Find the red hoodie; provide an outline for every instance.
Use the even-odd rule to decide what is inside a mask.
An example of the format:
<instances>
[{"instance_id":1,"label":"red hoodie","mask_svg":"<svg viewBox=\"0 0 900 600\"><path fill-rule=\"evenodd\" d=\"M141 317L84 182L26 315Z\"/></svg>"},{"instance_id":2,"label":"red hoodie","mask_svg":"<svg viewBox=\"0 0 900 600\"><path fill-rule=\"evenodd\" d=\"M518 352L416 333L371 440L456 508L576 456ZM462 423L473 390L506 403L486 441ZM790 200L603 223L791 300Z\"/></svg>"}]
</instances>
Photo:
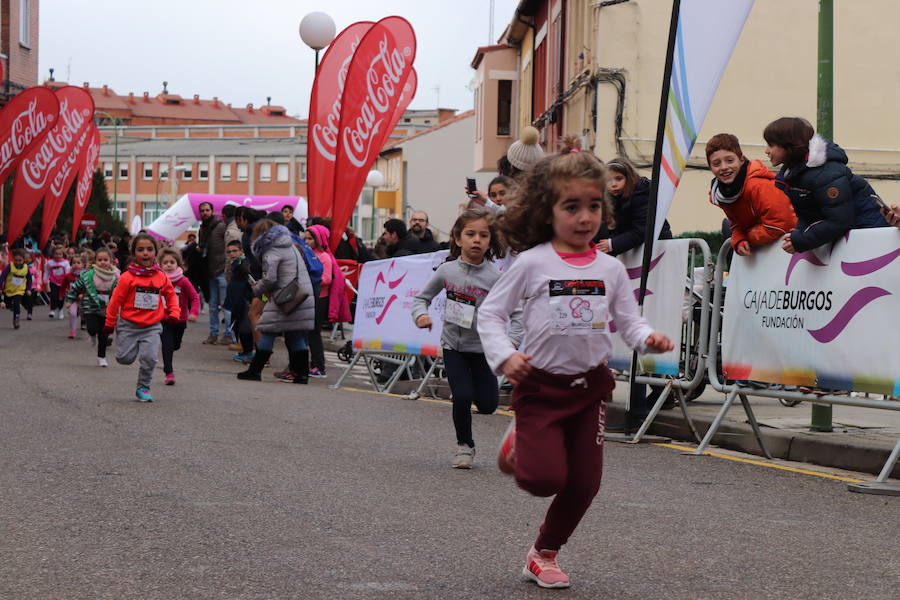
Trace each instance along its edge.
<instances>
[{"instance_id":1,"label":"red hoodie","mask_svg":"<svg viewBox=\"0 0 900 600\"><path fill-rule=\"evenodd\" d=\"M107 327L115 327L117 316L145 328L160 322L165 318L180 318L179 300L166 274L156 268L147 275L138 275L129 270L121 275L107 307L105 323Z\"/></svg>"}]
</instances>

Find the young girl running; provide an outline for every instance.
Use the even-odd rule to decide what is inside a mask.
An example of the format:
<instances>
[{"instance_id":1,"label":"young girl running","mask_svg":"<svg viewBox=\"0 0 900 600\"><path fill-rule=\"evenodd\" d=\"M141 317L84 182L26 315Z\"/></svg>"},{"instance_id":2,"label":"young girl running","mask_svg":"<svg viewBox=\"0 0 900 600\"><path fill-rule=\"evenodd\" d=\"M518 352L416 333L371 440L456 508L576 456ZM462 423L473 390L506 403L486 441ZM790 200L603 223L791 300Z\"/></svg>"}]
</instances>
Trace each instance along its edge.
<instances>
[{"instance_id":1,"label":"young girl running","mask_svg":"<svg viewBox=\"0 0 900 600\"><path fill-rule=\"evenodd\" d=\"M118 275L112 264L112 255L105 247L96 251L92 268L83 272L71 285L66 296L67 307L73 303L81 296L81 309L88 333L97 345L97 364L101 367L107 367L106 350L109 345L109 338L103 330L106 309L112 293L118 280Z\"/></svg>"},{"instance_id":2,"label":"young girl running","mask_svg":"<svg viewBox=\"0 0 900 600\"><path fill-rule=\"evenodd\" d=\"M33 285L32 276L25 262L25 250L17 249L12 252L12 262L5 267L0 274L0 309L7 308L13 313L13 329L19 329L21 307L25 300L31 297Z\"/></svg>"},{"instance_id":3,"label":"young girl running","mask_svg":"<svg viewBox=\"0 0 900 600\"><path fill-rule=\"evenodd\" d=\"M72 285L80 276L85 271L84 266L84 259L79 255L75 255L71 261L71 267L65 276L60 287L60 295L65 301L64 308L64 312L68 314L69 322L69 330L68 339L75 339L78 331L79 323L80 298L77 294L70 299L69 292Z\"/></svg>"},{"instance_id":4,"label":"young girl running","mask_svg":"<svg viewBox=\"0 0 900 600\"><path fill-rule=\"evenodd\" d=\"M609 332L612 318L627 345L641 352L665 352L674 348L668 337L654 331L640 315L625 268L620 262L596 249L591 242L610 209L604 202L604 169L598 158L577 149L577 142L570 138L561 154L542 159L526 177L509 208L503 228L511 247L521 252L508 271L501 276L479 310L478 329L488 362L495 372L502 373L515 385L512 402L517 417L502 445L498 461L505 472L513 472L519 486L536 496L555 496L532 548L528 551L523 574L542 587L569 587L569 580L557 563L557 552L566 543L598 491L602 473L606 407L615 383L606 363L612 349ZM507 318L524 301L524 343L518 352L507 336Z\"/></svg>"},{"instance_id":5,"label":"young girl running","mask_svg":"<svg viewBox=\"0 0 900 600\"><path fill-rule=\"evenodd\" d=\"M184 274L182 258L179 252L170 248L161 249L159 262L161 269L167 276L179 298L180 316L177 323L163 322L161 336L163 367L165 375L165 385L175 385L175 377L172 363L174 352L180 349L187 321L195 322L199 314L200 304L199 294L189 280Z\"/></svg>"},{"instance_id":6,"label":"young girl running","mask_svg":"<svg viewBox=\"0 0 900 600\"><path fill-rule=\"evenodd\" d=\"M53 248L50 261L49 259L45 265L44 280L49 282L50 318L63 319L63 298L60 293L60 289L64 279L70 268L70 263L65 258L64 249L59 246Z\"/></svg>"},{"instance_id":7,"label":"young girl running","mask_svg":"<svg viewBox=\"0 0 900 600\"><path fill-rule=\"evenodd\" d=\"M472 469L476 446L473 439L471 407L474 402L480 414L491 414L496 410L499 399L497 379L486 361L476 327L478 308L501 275L496 267L488 261L503 254L491 215L486 209L470 209L463 212L456 221L451 230L450 254L455 259L442 264L415 298L412 307L412 317L417 327L431 329L433 322L427 311L434 297L445 289L447 294L441 338L444 362L453 398L453 420L456 433L457 445L452 463L453 468Z\"/></svg>"},{"instance_id":8,"label":"young girl running","mask_svg":"<svg viewBox=\"0 0 900 600\"><path fill-rule=\"evenodd\" d=\"M139 357L140 367L135 395L140 402L153 402L149 389L160 346L161 320L177 325L181 313L178 298L168 277L157 266L157 241L148 234L140 233L132 239L130 248L133 261L119 279L107 308L104 332L111 335L118 328L116 344L116 360L121 364L131 364Z\"/></svg>"}]
</instances>

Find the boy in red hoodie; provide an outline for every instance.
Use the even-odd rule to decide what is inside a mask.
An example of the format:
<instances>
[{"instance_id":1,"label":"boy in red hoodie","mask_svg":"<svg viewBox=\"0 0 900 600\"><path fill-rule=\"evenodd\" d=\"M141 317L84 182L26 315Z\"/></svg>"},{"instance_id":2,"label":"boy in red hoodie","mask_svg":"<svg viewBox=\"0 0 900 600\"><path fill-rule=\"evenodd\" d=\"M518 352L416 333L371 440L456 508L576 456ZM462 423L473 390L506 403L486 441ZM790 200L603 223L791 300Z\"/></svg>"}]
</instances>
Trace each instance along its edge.
<instances>
[{"instance_id":1,"label":"boy in red hoodie","mask_svg":"<svg viewBox=\"0 0 900 600\"><path fill-rule=\"evenodd\" d=\"M107 307L104 330L108 335L117 329L116 346L116 360L121 364L132 364L138 357L141 362L135 395L140 402L153 402L149 387L160 347L161 321L177 325L180 315L180 305L172 284L166 274L162 272L157 264L157 242L152 236L143 233L135 236L131 243L132 262L121 276Z\"/></svg>"},{"instance_id":2,"label":"boy in red hoodie","mask_svg":"<svg viewBox=\"0 0 900 600\"><path fill-rule=\"evenodd\" d=\"M731 243L737 255L748 256L752 254L752 248L765 245L777 240L793 230L798 220L788 197L776 187L774 174L758 160L749 160L744 157L737 137L731 134L723 133L714 136L707 142L706 153L708 164L715 177L711 182L710 202L722 208L729 220L732 232Z\"/></svg>"}]
</instances>

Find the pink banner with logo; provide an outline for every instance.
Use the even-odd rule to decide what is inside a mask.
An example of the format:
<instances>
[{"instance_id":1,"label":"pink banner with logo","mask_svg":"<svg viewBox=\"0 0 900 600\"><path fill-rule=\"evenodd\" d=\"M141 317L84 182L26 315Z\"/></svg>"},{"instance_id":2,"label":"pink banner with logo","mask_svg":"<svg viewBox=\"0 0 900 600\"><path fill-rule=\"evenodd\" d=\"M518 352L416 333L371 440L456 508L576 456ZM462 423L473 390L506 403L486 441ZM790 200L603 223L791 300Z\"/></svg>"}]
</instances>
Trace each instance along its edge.
<instances>
[{"instance_id":1,"label":"pink banner with logo","mask_svg":"<svg viewBox=\"0 0 900 600\"><path fill-rule=\"evenodd\" d=\"M76 235L89 199L92 187L94 170L98 162L101 142L99 131L96 126L91 125L88 134L88 145L82 162L79 169L75 201L73 210L72 231L72 239L76 239Z\"/></svg>"},{"instance_id":2,"label":"pink banner with logo","mask_svg":"<svg viewBox=\"0 0 900 600\"><path fill-rule=\"evenodd\" d=\"M348 72L355 52L364 36L374 23L370 22L358 22L347 27L333 40L320 63L312 88L308 125L307 164L307 193L311 215L325 217L332 216L335 160L342 107L341 101Z\"/></svg>"},{"instance_id":3,"label":"pink banner with logo","mask_svg":"<svg viewBox=\"0 0 900 600\"><path fill-rule=\"evenodd\" d=\"M3 182L13 169L17 167L21 159L42 141L47 132L54 126L59 114L59 101L50 89L36 86L19 93L0 112L0 182Z\"/></svg>"},{"instance_id":4,"label":"pink banner with logo","mask_svg":"<svg viewBox=\"0 0 900 600\"><path fill-rule=\"evenodd\" d=\"M13 190L12 207L10 215L9 236L11 241L17 238L45 194L64 197L68 189L64 184L67 178L70 185L76 169L78 154L72 157L73 151L79 143L83 146L94 109L94 103L89 93L82 88L67 86L54 91L59 103L59 117L41 142L23 157L18 168ZM45 228L52 228L56 218L54 214L52 222L42 224L41 246L46 242ZM47 213L45 205L44 217L46 221Z\"/></svg>"},{"instance_id":5,"label":"pink banner with logo","mask_svg":"<svg viewBox=\"0 0 900 600\"><path fill-rule=\"evenodd\" d=\"M393 16L381 20L366 33L355 53L348 72L346 84L341 102L342 107L335 166L332 230L342 232L348 223L369 170L400 116L397 110L406 83L411 72L416 52L416 39L411 25L404 18ZM341 235L334 235L332 241L333 248L338 245ZM410 102L412 93L405 100Z\"/></svg>"}]
</instances>

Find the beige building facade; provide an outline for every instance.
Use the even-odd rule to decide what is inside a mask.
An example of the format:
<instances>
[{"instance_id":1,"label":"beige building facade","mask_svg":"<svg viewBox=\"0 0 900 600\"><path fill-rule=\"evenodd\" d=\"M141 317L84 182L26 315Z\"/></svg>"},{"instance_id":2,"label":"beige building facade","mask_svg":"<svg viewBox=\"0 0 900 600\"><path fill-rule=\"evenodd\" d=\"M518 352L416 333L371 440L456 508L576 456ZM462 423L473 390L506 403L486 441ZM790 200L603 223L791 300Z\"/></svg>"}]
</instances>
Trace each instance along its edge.
<instances>
[{"instance_id":1,"label":"beige building facade","mask_svg":"<svg viewBox=\"0 0 900 600\"><path fill-rule=\"evenodd\" d=\"M623 2L600 2L593 0L522 0L499 41L516 49L517 128L537 122L547 151L553 149L561 134L582 135L583 143L604 160L623 153L649 171L654 145L671 4L670 0L627 0ZM710 174L706 167L704 148L706 140L719 131L737 134L748 157L765 160L762 132L766 124L780 116L802 116L816 124L817 0L756 0L695 146L668 218L675 232L718 230L723 214L707 202ZM868 0L864 2L836 2L834 8L834 140L848 152L853 170L868 178L877 192L891 202L900 196L900 113L894 108L900 93L900 38L895 32L900 13L900 4L889 0ZM484 152L475 159L487 163L499 157Z\"/></svg>"}]
</instances>

